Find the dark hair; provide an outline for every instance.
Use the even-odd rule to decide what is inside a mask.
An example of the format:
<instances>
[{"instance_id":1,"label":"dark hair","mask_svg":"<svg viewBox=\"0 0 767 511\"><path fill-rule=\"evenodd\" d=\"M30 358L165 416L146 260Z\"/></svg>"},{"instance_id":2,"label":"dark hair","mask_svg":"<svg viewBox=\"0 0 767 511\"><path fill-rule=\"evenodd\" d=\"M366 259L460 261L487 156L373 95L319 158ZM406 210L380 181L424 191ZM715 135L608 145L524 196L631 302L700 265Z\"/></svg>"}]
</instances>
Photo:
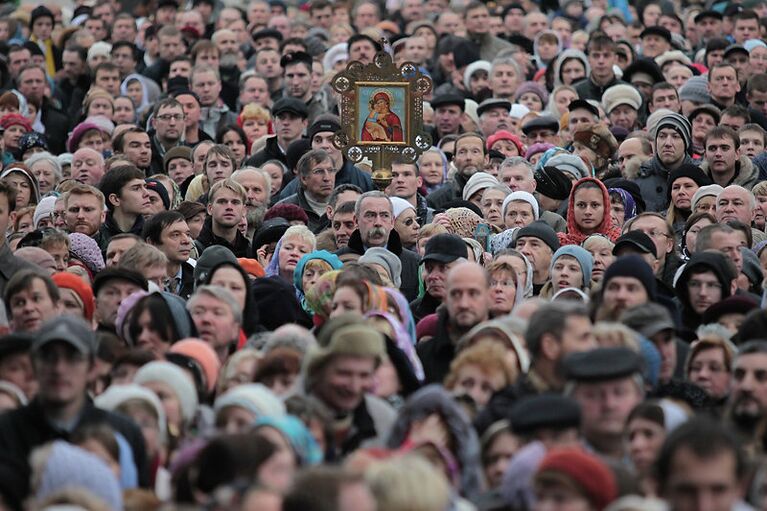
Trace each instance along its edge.
<instances>
[{"instance_id":1,"label":"dark hair","mask_svg":"<svg viewBox=\"0 0 767 511\"><path fill-rule=\"evenodd\" d=\"M748 111L743 105L733 104L721 111L722 116L727 115L734 117L739 117L744 119L746 124L747 123L751 122L751 117Z\"/></svg>"},{"instance_id":2,"label":"dark hair","mask_svg":"<svg viewBox=\"0 0 767 511\"><path fill-rule=\"evenodd\" d=\"M97 76L100 71L116 72L120 71L118 66L112 62L106 61L108 62L103 62L99 64L93 69L92 78L95 82Z\"/></svg>"},{"instance_id":3,"label":"dark hair","mask_svg":"<svg viewBox=\"0 0 767 511\"><path fill-rule=\"evenodd\" d=\"M145 179L144 173L134 165L123 165L114 168L105 174L100 183L99 188L104 196L107 207L109 211L113 211L115 206L111 202L110 195L114 194L120 196L124 186L131 181L137 179Z\"/></svg>"},{"instance_id":4,"label":"dark hair","mask_svg":"<svg viewBox=\"0 0 767 511\"><path fill-rule=\"evenodd\" d=\"M746 87L747 95L749 95L756 91L763 92L767 92L767 73L760 73L752 76L748 79Z\"/></svg>"},{"instance_id":5,"label":"dark hair","mask_svg":"<svg viewBox=\"0 0 767 511\"><path fill-rule=\"evenodd\" d=\"M616 43L608 36L602 32L596 31L590 37L587 44L587 54L594 50L610 51L615 54L617 47Z\"/></svg>"},{"instance_id":6,"label":"dark hair","mask_svg":"<svg viewBox=\"0 0 767 511\"><path fill-rule=\"evenodd\" d=\"M753 245L753 234L750 226L743 223L737 220L730 220L724 223L732 228L745 234L747 243L747 248L751 248Z\"/></svg>"},{"instance_id":7,"label":"dark hair","mask_svg":"<svg viewBox=\"0 0 767 511\"><path fill-rule=\"evenodd\" d=\"M87 49L79 45L73 43L66 46L63 51L72 52L77 53L79 58L82 62L86 62L87 58ZM115 43L116 46L119 43Z\"/></svg>"},{"instance_id":8,"label":"dark hair","mask_svg":"<svg viewBox=\"0 0 767 511\"><path fill-rule=\"evenodd\" d=\"M314 149L305 153L299 160L296 166L296 175L305 177L309 175L312 166L330 159L330 155L323 149Z\"/></svg>"},{"instance_id":9,"label":"dark hair","mask_svg":"<svg viewBox=\"0 0 767 511\"><path fill-rule=\"evenodd\" d=\"M280 43L279 48L279 52L281 55L284 51L285 47L290 46L301 46L306 53L308 51L308 47L304 39L296 37L292 37L284 40ZM274 48L265 48L259 51L264 51L268 49L274 51Z\"/></svg>"},{"instance_id":10,"label":"dark hair","mask_svg":"<svg viewBox=\"0 0 767 511\"><path fill-rule=\"evenodd\" d=\"M355 209L355 202L351 201L346 202L342 203L333 208L333 212L334 216L337 214L345 214L354 213Z\"/></svg>"},{"instance_id":11,"label":"dark hair","mask_svg":"<svg viewBox=\"0 0 767 511\"><path fill-rule=\"evenodd\" d=\"M758 25L760 25L759 18L758 14L752 10L746 9L742 11L735 14L732 18L733 28L737 22L737 21L741 21L752 20L756 21Z\"/></svg>"},{"instance_id":12,"label":"dark hair","mask_svg":"<svg viewBox=\"0 0 767 511\"><path fill-rule=\"evenodd\" d=\"M589 317L588 310L581 304L562 301L548 303L543 305L531 316L525 336L526 343L529 351L533 358L537 357L540 353L541 349L541 341L544 335L549 334L560 339L566 327L567 320L572 316L576 316Z\"/></svg>"},{"instance_id":13,"label":"dark hair","mask_svg":"<svg viewBox=\"0 0 767 511\"><path fill-rule=\"evenodd\" d=\"M118 41L113 43L110 51L110 55L117 49L124 47L126 47L130 49L134 61L138 60L137 59L138 51L136 46L134 43L127 41Z\"/></svg>"},{"instance_id":14,"label":"dark hair","mask_svg":"<svg viewBox=\"0 0 767 511\"><path fill-rule=\"evenodd\" d=\"M126 136L131 133L142 133L146 134L147 132L143 129L137 126L133 126L122 131L114 138L113 142L113 146L116 152L124 153L124 144Z\"/></svg>"},{"instance_id":15,"label":"dark hair","mask_svg":"<svg viewBox=\"0 0 767 511\"><path fill-rule=\"evenodd\" d=\"M247 140L247 136L241 127L235 124L229 124L224 126L220 127L216 133L215 139L217 144L225 145L223 139L228 132L233 131L238 134L240 138L242 143L246 146L246 151L248 145Z\"/></svg>"},{"instance_id":16,"label":"dark hair","mask_svg":"<svg viewBox=\"0 0 767 511\"><path fill-rule=\"evenodd\" d=\"M715 65L709 69L708 78L708 82L711 82L713 75L715 70L725 68L730 68L734 70L732 71L735 71L737 77L737 70L732 64L725 61L719 63Z\"/></svg>"},{"instance_id":17,"label":"dark hair","mask_svg":"<svg viewBox=\"0 0 767 511\"><path fill-rule=\"evenodd\" d=\"M335 209L338 198L340 194L349 191L353 191L358 193L361 195L365 192L358 186L348 183L337 186L331 194L328 202L331 208Z\"/></svg>"},{"instance_id":18,"label":"dark hair","mask_svg":"<svg viewBox=\"0 0 767 511\"><path fill-rule=\"evenodd\" d=\"M176 209L184 218L185 220L189 220L200 213L205 213L206 211L205 206L200 203L196 202L188 201L182 201Z\"/></svg>"},{"instance_id":19,"label":"dark hair","mask_svg":"<svg viewBox=\"0 0 767 511\"><path fill-rule=\"evenodd\" d=\"M676 453L682 449L688 449L695 457L709 460L723 453L731 453L736 460L735 477L740 480L746 473L746 462L738 439L722 424L707 418L698 417L689 420L678 427L668 435L658 455L655 466L656 479L660 486L661 494L665 493L670 478L672 465Z\"/></svg>"},{"instance_id":20,"label":"dark hair","mask_svg":"<svg viewBox=\"0 0 767 511\"><path fill-rule=\"evenodd\" d=\"M225 435L214 438L200 451L192 465L190 473L191 479L190 483L193 488L205 494L211 493L219 487L233 484L243 481L250 481L255 480L257 474L262 465L280 450L275 444L257 433L250 432L241 434Z\"/></svg>"},{"instance_id":21,"label":"dark hair","mask_svg":"<svg viewBox=\"0 0 767 511\"><path fill-rule=\"evenodd\" d=\"M163 298L156 292L139 299L130 311L126 320L129 334L134 344L141 331L141 326L139 322L140 317L145 311L149 312L149 328L156 332L165 343L171 344L181 339L176 326L176 321L170 320L171 316L171 311Z\"/></svg>"},{"instance_id":22,"label":"dark hair","mask_svg":"<svg viewBox=\"0 0 767 511\"><path fill-rule=\"evenodd\" d=\"M262 383L268 386L273 378L285 375L296 375L300 372L302 355L294 349L286 347L277 347L268 352L259 362L252 381L258 383Z\"/></svg>"},{"instance_id":23,"label":"dark hair","mask_svg":"<svg viewBox=\"0 0 767 511\"><path fill-rule=\"evenodd\" d=\"M728 138L732 140L736 150L740 148L740 143L738 134L731 128L727 126L718 125L709 130L706 135L703 143L707 145L708 140L715 138Z\"/></svg>"},{"instance_id":24,"label":"dark hair","mask_svg":"<svg viewBox=\"0 0 767 511\"><path fill-rule=\"evenodd\" d=\"M109 455L111 459L114 463L119 464L120 460L120 450L114 429L105 422L99 423L85 424L78 427L72 434L71 441L77 445L81 445L85 443L89 440L93 440L100 444Z\"/></svg>"},{"instance_id":25,"label":"dark hair","mask_svg":"<svg viewBox=\"0 0 767 511\"><path fill-rule=\"evenodd\" d=\"M0 180L0 195L5 195L8 201L8 211L12 213L15 209L16 189L3 180Z\"/></svg>"},{"instance_id":26,"label":"dark hair","mask_svg":"<svg viewBox=\"0 0 767 511\"><path fill-rule=\"evenodd\" d=\"M163 108L180 108L183 112L183 106L176 98L172 97L166 97L157 102L151 114L155 117L159 114L159 111Z\"/></svg>"},{"instance_id":27,"label":"dark hair","mask_svg":"<svg viewBox=\"0 0 767 511\"><path fill-rule=\"evenodd\" d=\"M162 231L174 223L181 221L185 221L184 215L177 211L163 211L154 215L147 219L144 225L141 236L148 242L154 245L161 245L161 239Z\"/></svg>"},{"instance_id":28,"label":"dark hair","mask_svg":"<svg viewBox=\"0 0 767 511\"><path fill-rule=\"evenodd\" d=\"M3 296L7 315L10 319L12 317L11 310L11 299L17 294L30 288L35 280L39 279L43 281L49 296L51 300L55 303L59 302L60 298L59 288L51 278L40 270L32 269L18 271L11 278L6 285Z\"/></svg>"},{"instance_id":29,"label":"dark hair","mask_svg":"<svg viewBox=\"0 0 767 511\"><path fill-rule=\"evenodd\" d=\"M361 474L352 473L336 467L321 466L308 469L299 474L294 481L293 485L284 498L282 506L282 511L335 511L338 507L339 496L343 486L353 484L365 484Z\"/></svg>"}]
</instances>

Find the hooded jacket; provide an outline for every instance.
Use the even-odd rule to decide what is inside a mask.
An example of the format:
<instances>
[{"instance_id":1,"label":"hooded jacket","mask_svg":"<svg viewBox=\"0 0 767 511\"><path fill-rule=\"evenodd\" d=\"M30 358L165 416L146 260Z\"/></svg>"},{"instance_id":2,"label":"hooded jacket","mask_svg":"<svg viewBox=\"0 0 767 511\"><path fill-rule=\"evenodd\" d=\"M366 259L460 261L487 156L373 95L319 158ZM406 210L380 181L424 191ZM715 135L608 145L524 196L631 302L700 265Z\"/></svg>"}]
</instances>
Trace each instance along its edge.
<instances>
[{"instance_id":1,"label":"hooded jacket","mask_svg":"<svg viewBox=\"0 0 767 511\"><path fill-rule=\"evenodd\" d=\"M30 198L30 203L38 204L40 200L39 186L36 178L24 169L13 165L11 165L0 174L0 179L3 179L12 173L18 173L24 176L30 184L31 193Z\"/></svg>"},{"instance_id":2,"label":"hooded jacket","mask_svg":"<svg viewBox=\"0 0 767 511\"><path fill-rule=\"evenodd\" d=\"M537 69L544 69L558 58L556 57L549 62L543 61L539 55L539 42L542 35L547 34L551 34L555 36L557 41L557 50L555 55L559 55L563 48L561 40L558 34L552 30L543 30L536 35L534 39L534 58L536 65ZM587 64L586 68L587 70L586 77L589 74Z\"/></svg>"},{"instance_id":3,"label":"hooded jacket","mask_svg":"<svg viewBox=\"0 0 767 511\"><path fill-rule=\"evenodd\" d=\"M620 235L620 230L614 223L610 211L610 200L608 191L604 184L599 180L595 178L588 177L581 179L575 183L570 194L568 206L567 221L567 233L556 233L561 245L579 245L588 237L593 234L601 234L606 235L613 243ZM603 220L594 233L588 234L583 233L578 225L576 224L574 211L575 203L574 196L580 185L585 182L591 182L596 184L602 192L603 202Z\"/></svg>"},{"instance_id":4,"label":"hooded jacket","mask_svg":"<svg viewBox=\"0 0 767 511\"><path fill-rule=\"evenodd\" d=\"M586 76L589 76L591 71L587 56L582 51L570 48L560 53L554 62L553 74L554 76L554 87L560 86L564 84L561 78L561 69L566 60L578 59L583 64L586 72Z\"/></svg>"},{"instance_id":5,"label":"hooded jacket","mask_svg":"<svg viewBox=\"0 0 767 511\"><path fill-rule=\"evenodd\" d=\"M735 165L735 174L731 180L723 186L738 185L750 190L759 182L759 170L747 156L741 155ZM713 178L708 160L703 160L699 168L710 178L715 182Z\"/></svg>"},{"instance_id":6,"label":"hooded jacket","mask_svg":"<svg viewBox=\"0 0 767 511\"><path fill-rule=\"evenodd\" d=\"M670 172L662 163L659 159L657 155L650 159L644 162L640 166L638 176L631 180L639 186L641 195L646 205L646 211L651 212L659 212L668 209L668 180ZM685 154L680 165L686 164L699 165L700 161L692 159L689 154Z\"/></svg>"},{"instance_id":7,"label":"hooded jacket","mask_svg":"<svg viewBox=\"0 0 767 511\"><path fill-rule=\"evenodd\" d=\"M691 306L688 288L688 283L693 273L698 273L709 271L714 273L721 286L721 299L728 298L731 294L731 283L737 276L732 273L732 268L728 264L725 256L717 252L700 252L693 254L689 261L685 266L676 282L675 288L676 298L681 306L683 328L694 332L701 323L702 315L695 312Z\"/></svg>"},{"instance_id":8,"label":"hooded jacket","mask_svg":"<svg viewBox=\"0 0 767 511\"><path fill-rule=\"evenodd\" d=\"M204 284L209 285L217 269L225 266L233 268L239 272L242 277L246 287L246 295L245 304L242 311L243 319L241 327L247 337L257 332L262 331L260 324L260 315L254 299L251 284L251 280L243 268L238 264L225 260L213 266L207 274Z\"/></svg>"}]
</instances>

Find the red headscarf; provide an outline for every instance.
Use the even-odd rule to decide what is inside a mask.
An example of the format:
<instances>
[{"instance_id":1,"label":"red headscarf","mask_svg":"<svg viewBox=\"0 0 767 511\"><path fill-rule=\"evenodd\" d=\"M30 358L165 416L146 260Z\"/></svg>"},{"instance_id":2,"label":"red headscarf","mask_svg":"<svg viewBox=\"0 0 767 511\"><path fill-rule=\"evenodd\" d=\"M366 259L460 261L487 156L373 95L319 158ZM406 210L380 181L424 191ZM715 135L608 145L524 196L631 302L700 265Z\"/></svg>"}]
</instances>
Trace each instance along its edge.
<instances>
[{"instance_id":1,"label":"red headscarf","mask_svg":"<svg viewBox=\"0 0 767 511\"><path fill-rule=\"evenodd\" d=\"M561 245L570 245L574 244L579 245L592 234L602 234L608 237L613 243L620 235L620 229L613 221L612 215L610 213L610 202L608 190L600 180L592 177L586 177L577 181L573 186L570 194L567 215L567 233L557 233ZM602 222L594 233L588 234L583 233L577 225L575 221L574 209L575 205L574 195L581 185L586 182L592 182L596 184L602 192L604 208L604 213Z\"/></svg>"}]
</instances>

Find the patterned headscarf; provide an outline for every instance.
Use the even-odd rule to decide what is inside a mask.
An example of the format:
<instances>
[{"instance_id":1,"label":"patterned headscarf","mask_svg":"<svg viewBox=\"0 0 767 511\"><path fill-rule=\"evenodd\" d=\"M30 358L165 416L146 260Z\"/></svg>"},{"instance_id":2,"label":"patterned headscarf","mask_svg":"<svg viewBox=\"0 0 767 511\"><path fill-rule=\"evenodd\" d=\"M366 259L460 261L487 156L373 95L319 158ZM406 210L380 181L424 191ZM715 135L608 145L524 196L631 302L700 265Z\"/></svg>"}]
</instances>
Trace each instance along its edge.
<instances>
[{"instance_id":1,"label":"patterned headscarf","mask_svg":"<svg viewBox=\"0 0 767 511\"><path fill-rule=\"evenodd\" d=\"M457 235L463 238L473 238L476 228L482 221L481 217L471 210L463 207L451 208L444 212L450 224L449 232Z\"/></svg>"}]
</instances>

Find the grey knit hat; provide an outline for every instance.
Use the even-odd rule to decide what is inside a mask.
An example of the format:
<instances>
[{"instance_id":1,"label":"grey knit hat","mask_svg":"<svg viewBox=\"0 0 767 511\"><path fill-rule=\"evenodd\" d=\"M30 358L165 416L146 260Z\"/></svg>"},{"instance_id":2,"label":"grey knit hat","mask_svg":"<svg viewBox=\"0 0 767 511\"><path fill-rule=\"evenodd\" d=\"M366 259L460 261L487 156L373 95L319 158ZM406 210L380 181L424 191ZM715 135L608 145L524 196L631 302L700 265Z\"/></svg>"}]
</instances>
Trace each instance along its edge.
<instances>
[{"instance_id":1,"label":"grey knit hat","mask_svg":"<svg viewBox=\"0 0 767 511\"><path fill-rule=\"evenodd\" d=\"M399 258L395 254L384 248L380 247L372 247L367 249L364 255L359 258L358 262L362 264L378 264L384 267L391 278L394 287L399 288L401 285L401 278L402 264Z\"/></svg>"},{"instance_id":2,"label":"grey knit hat","mask_svg":"<svg viewBox=\"0 0 767 511\"><path fill-rule=\"evenodd\" d=\"M700 104L711 103L711 97L708 90L707 78L703 76L692 76L679 90L679 97L680 101L691 101Z\"/></svg>"},{"instance_id":3,"label":"grey knit hat","mask_svg":"<svg viewBox=\"0 0 767 511\"><path fill-rule=\"evenodd\" d=\"M684 140L686 152L690 149L692 141L691 138L691 125L687 118L677 113L670 113L661 118L658 122L654 136L657 138L657 134L663 127L669 127L677 131Z\"/></svg>"},{"instance_id":4,"label":"grey knit hat","mask_svg":"<svg viewBox=\"0 0 767 511\"><path fill-rule=\"evenodd\" d=\"M581 158L573 154L564 153L560 153L551 157L546 163L546 167L554 167L561 171L571 175L577 179L581 179L585 177L591 177L590 169L588 168Z\"/></svg>"}]
</instances>

